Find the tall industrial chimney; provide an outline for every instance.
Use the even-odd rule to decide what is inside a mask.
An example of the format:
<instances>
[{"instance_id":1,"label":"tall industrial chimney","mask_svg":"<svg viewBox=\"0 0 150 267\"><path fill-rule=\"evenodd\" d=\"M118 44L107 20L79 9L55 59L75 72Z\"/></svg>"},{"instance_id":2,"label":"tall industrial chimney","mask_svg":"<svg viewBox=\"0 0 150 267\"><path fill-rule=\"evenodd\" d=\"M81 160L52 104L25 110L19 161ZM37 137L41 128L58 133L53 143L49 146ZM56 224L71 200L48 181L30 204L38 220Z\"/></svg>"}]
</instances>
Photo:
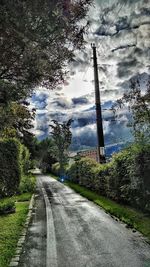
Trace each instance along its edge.
<instances>
[{"instance_id":1,"label":"tall industrial chimney","mask_svg":"<svg viewBox=\"0 0 150 267\"><path fill-rule=\"evenodd\" d=\"M95 90L95 96L96 114L97 132L97 148L98 162L100 163L104 163L106 162L105 155L104 142L103 125L102 120L101 103L100 98L99 81L98 73L97 60L97 56L96 47L94 43L92 43L91 46L93 50L93 56L94 68L94 72Z\"/></svg>"}]
</instances>

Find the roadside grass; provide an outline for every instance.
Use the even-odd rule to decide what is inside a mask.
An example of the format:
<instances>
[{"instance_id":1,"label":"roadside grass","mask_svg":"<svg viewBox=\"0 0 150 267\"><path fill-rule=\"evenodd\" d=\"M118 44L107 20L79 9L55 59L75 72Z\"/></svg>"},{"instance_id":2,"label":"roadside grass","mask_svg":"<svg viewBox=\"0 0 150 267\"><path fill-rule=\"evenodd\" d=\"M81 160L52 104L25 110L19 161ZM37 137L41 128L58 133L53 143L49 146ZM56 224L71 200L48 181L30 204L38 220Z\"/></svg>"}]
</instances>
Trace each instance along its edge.
<instances>
[{"instance_id":1,"label":"roadside grass","mask_svg":"<svg viewBox=\"0 0 150 267\"><path fill-rule=\"evenodd\" d=\"M14 198L16 202L21 202L30 201L32 194L33 193L22 193L24 194L14 196L13 198Z\"/></svg>"},{"instance_id":2,"label":"roadside grass","mask_svg":"<svg viewBox=\"0 0 150 267\"><path fill-rule=\"evenodd\" d=\"M143 234L144 236L148 238L148 242L150 243L150 217L149 217L141 212L129 207L130 206L125 206L121 204L116 203L116 202L111 200L85 188L85 187L79 185L68 181L64 183L77 192L81 195L92 201L96 204L103 208L105 211L118 218L122 221L127 224L127 227L133 228L137 230Z\"/></svg>"},{"instance_id":3,"label":"roadside grass","mask_svg":"<svg viewBox=\"0 0 150 267\"><path fill-rule=\"evenodd\" d=\"M20 200L25 202L16 202L15 204L16 208L16 212L11 214L5 215L1 215L0 218L0 267L8 267L11 259L14 256L16 248L17 243L24 225L28 211L29 201L30 197L31 199L31 194L22 194L24 195L17 196L10 198L11 200L15 198L15 200L20 201ZM28 200L28 201L25 200L29 199ZM0 202L2 201L1 199Z\"/></svg>"}]
</instances>

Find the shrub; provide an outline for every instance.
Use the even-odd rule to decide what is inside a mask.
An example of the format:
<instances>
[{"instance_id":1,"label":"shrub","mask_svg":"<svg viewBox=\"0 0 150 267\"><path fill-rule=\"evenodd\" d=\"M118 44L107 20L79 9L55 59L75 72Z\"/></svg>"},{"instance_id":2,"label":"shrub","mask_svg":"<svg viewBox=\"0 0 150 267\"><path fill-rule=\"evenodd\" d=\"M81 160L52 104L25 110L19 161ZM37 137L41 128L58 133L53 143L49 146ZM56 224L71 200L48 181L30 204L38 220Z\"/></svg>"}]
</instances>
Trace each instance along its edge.
<instances>
[{"instance_id":1,"label":"shrub","mask_svg":"<svg viewBox=\"0 0 150 267\"><path fill-rule=\"evenodd\" d=\"M75 183L79 183L79 175L78 164L79 166L78 162L74 162L76 163L72 163L71 165L67 170L67 175L69 180Z\"/></svg>"},{"instance_id":2,"label":"shrub","mask_svg":"<svg viewBox=\"0 0 150 267\"><path fill-rule=\"evenodd\" d=\"M95 180L98 168L98 166L99 166L97 162L89 158L81 158L83 159L79 160L72 164L68 170L68 174L69 178L71 181L79 183L81 185L86 186L86 187L91 189L95 189Z\"/></svg>"},{"instance_id":3,"label":"shrub","mask_svg":"<svg viewBox=\"0 0 150 267\"><path fill-rule=\"evenodd\" d=\"M110 163L103 165L99 165L96 177L95 183L95 187L96 191L102 195L106 196L108 195L110 191L110 187L109 183L110 181L111 167L111 163Z\"/></svg>"},{"instance_id":4,"label":"shrub","mask_svg":"<svg viewBox=\"0 0 150 267\"><path fill-rule=\"evenodd\" d=\"M149 174L150 170L150 147L148 146L132 145L132 146L115 155L113 161L112 160L113 166L112 177L114 180L117 194L116 194L118 201L126 203L143 210L148 211L150 206L149 202L150 188Z\"/></svg>"},{"instance_id":5,"label":"shrub","mask_svg":"<svg viewBox=\"0 0 150 267\"><path fill-rule=\"evenodd\" d=\"M18 189L21 177L21 173L20 156L20 144L17 140L13 139L6 139L2 140L1 138L0 143L0 177L0 197L9 196L10 196L16 193Z\"/></svg>"},{"instance_id":6,"label":"shrub","mask_svg":"<svg viewBox=\"0 0 150 267\"><path fill-rule=\"evenodd\" d=\"M11 196L17 193L22 175L24 174L22 173L27 173L29 165L29 153L27 149L18 140L14 139L0 139L0 191L0 198L7 196Z\"/></svg>"},{"instance_id":7,"label":"shrub","mask_svg":"<svg viewBox=\"0 0 150 267\"><path fill-rule=\"evenodd\" d=\"M15 211L15 201L11 199L6 199L8 198L1 200L0 203L0 215L5 214L11 213Z\"/></svg>"},{"instance_id":8,"label":"shrub","mask_svg":"<svg viewBox=\"0 0 150 267\"><path fill-rule=\"evenodd\" d=\"M28 173L28 171L30 167L30 154L28 149L22 144L20 144L20 158L21 170L23 175Z\"/></svg>"},{"instance_id":9,"label":"shrub","mask_svg":"<svg viewBox=\"0 0 150 267\"><path fill-rule=\"evenodd\" d=\"M22 195L22 193L26 193L30 192L33 193L35 190L36 180L35 176L31 175L33 174L30 174L22 176L21 181L19 186L19 190Z\"/></svg>"}]
</instances>

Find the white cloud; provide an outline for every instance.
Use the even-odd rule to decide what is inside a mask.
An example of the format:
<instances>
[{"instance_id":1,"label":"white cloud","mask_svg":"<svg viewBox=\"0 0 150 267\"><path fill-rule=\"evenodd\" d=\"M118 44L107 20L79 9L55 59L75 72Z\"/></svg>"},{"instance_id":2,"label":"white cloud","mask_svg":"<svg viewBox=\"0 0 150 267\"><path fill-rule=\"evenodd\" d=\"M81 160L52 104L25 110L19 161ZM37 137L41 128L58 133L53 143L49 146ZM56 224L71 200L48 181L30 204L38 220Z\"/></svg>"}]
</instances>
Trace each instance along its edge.
<instances>
[{"instance_id":1,"label":"white cloud","mask_svg":"<svg viewBox=\"0 0 150 267\"><path fill-rule=\"evenodd\" d=\"M73 129L74 137L81 137L85 138L86 133L88 133L88 141L93 138L96 138L95 111L93 108L95 101L93 80L94 80L92 56L91 42L95 42L97 46L97 54L99 70L99 76L101 96L102 105L109 101L112 102L121 97L124 91L128 89L129 85L129 79L138 74L148 73L150 51L148 48L150 45L149 27L150 19L147 13L148 3L143 0L138 1L108 0L95 0L95 7L92 7L89 13L89 20L91 24L88 35L85 37L87 44L84 50L76 52L76 59L69 65L70 71L70 78L66 78L66 82L55 91L48 91L40 87L36 93L37 97L31 107L37 107L37 123L35 124L36 134L44 134L40 128L49 125L51 119L57 119L60 121L66 120L70 118L74 118ZM119 110L119 119L116 124L118 128L116 128L117 133L114 131L116 126L111 123L109 119L112 115L110 111L103 111L104 123L104 132L106 136L114 135L117 139L120 131L123 136L129 136L129 131L126 126L128 121L127 110ZM73 103L72 98L86 97L89 101L80 105ZM43 124L39 122L42 119L38 117L43 114ZM46 98L43 102L42 94L46 94ZM120 124L125 127L121 129ZM41 104L42 109L38 109ZM47 119L45 122L44 114ZM86 125L82 126L84 121ZM86 123L89 119L89 124Z\"/></svg>"}]
</instances>

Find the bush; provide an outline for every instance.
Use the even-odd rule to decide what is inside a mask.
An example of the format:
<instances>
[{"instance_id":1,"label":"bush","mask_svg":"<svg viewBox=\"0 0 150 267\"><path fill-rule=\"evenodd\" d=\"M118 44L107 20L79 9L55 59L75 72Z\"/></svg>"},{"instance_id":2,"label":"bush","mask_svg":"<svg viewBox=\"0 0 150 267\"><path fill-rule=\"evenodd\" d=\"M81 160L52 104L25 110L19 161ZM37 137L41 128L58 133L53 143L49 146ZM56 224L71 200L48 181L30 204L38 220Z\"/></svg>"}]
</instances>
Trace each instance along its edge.
<instances>
[{"instance_id":1,"label":"bush","mask_svg":"<svg viewBox=\"0 0 150 267\"><path fill-rule=\"evenodd\" d=\"M36 180L35 176L31 175L33 174L27 174L29 175L24 176L26 175L22 176L21 181L19 186L19 190L22 195L22 193L26 193L30 192L33 193L35 190Z\"/></svg>"},{"instance_id":2,"label":"bush","mask_svg":"<svg viewBox=\"0 0 150 267\"><path fill-rule=\"evenodd\" d=\"M117 201L129 204L144 211L150 212L150 182L149 178L150 168L150 146L133 145L114 156L114 158L112 162L113 166L112 175L111 173L112 178L115 182L115 186Z\"/></svg>"},{"instance_id":3,"label":"bush","mask_svg":"<svg viewBox=\"0 0 150 267\"><path fill-rule=\"evenodd\" d=\"M17 193L22 175L28 171L29 163L29 153L27 149L18 140L14 139L0 139L0 191L0 198L7 196L11 196Z\"/></svg>"},{"instance_id":4,"label":"bush","mask_svg":"<svg viewBox=\"0 0 150 267\"><path fill-rule=\"evenodd\" d=\"M150 213L150 181L149 177L150 169L150 145L144 146L136 145L132 145L132 146L123 150L117 154L114 155L111 162L106 164L101 165L92 160L88 158L83 158L79 160L72 164L68 171L70 181L77 183L97 192L114 200L122 203L127 204L146 212Z\"/></svg>"},{"instance_id":5,"label":"bush","mask_svg":"<svg viewBox=\"0 0 150 267\"><path fill-rule=\"evenodd\" d=\"M3 139L5 140L0 140L0 159L1 157L0 166L0 179L0 197L9 196L10 196L16 193L18 189L21 177L21 173L20 156L20 144L17 140L13 139Z\"/></svg>"},{"instance_id":6,"label":"bush","mask_svg":"<svg viewBox=\"0 0 150 267\"><path fill-rule=\"evenodd\" d=\"M20 160L22 175L27 174L29 169L30 169L30 154L28 149L24 145L20 144Z\"/></svg>"},{"instance_id":7,"label":"bush","mask_svg":"<svg viewBox=\"0 0 150 267\"><path fill-rule=\"evenodd\" d=\"M11 199L4 199L0 201L0 215L5 214L11 213L15 211L15 201Z\"/></svg>"},{"instance_id":8,"label":"bush","mask_svg":"<svg viewBox=\"0 0 150 267\"><path fill-rule=\"evenodd\" d=\"M86 186L86 187L91 189L95 189L95 183L96 175L98 171L99 164L95 161L89 158L81 158L83 159L79 160L72 164L68 170L67 175L68 173L69 178L71 181L79 183L81 185Z\"/></svg>"}]
</instances>

